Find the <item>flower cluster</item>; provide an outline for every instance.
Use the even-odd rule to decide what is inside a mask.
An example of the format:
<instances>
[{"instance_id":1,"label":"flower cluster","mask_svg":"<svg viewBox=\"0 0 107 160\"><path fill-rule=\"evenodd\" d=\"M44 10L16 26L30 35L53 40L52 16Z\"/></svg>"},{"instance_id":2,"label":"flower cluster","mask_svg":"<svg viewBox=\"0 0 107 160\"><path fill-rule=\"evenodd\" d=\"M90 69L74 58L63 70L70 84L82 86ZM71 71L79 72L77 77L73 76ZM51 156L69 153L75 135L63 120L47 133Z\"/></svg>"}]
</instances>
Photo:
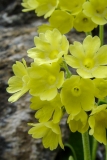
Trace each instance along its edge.
<instances>
[{"instance_id":1,"label":"flower cluster","mask_svg":"<svg viewBox=\"0 0 107 160\"><path fill-rule=\"evenodd\" d=\"M44 24L38 28L39 36L34 37L34 44L35 46L27 51L28 55L32 60L32 62L29 67L26 65L26 61L22 58L22 62L16 61L16 64L13 65L14 76L11 77L8 82L7 92L14 94L9 98L9 102L14 102L17 100L27 92L29 92L31 96L31 100L30 108L35 111L35 117L38 121L38 123L29 123L28 125L32 126L28 133L32 135L33 138L42 138L42 141L45 148L50 148L50 150L54 150L59 145L63 150L64 146L62 140L62 136L60 126L60 122L64 115L67 114L67 123L72 133L73 132L77 132L84 133L89 130L89 134L94 136L96 140L103 144L107 144L106 130L107 128L107 100L106 102L107 92L107 45L102 45L100 38L97 36L91 37L93 36L89 35L83 40L83 44L75 40L73 44L69 44L69 43L66 37L63 33L67 33L74 27L78 31L89 32L99 25L103 25L107 23L107 0L99 1L101 0L74 0L70 1L60 0L23 0L22 4L24 12L28 11L35 10L37 16L44 16L45 18L49 18L49 24ZM72 69L76 70L76 76L71 73ZM101 101L106 101L105 104L100 104Z\"/></svg>"},{"instance_id":2,"label":"flower cluster","mask_svg":"<svg viewBox=\"0 0 107 160\"><path fill-rule=\"evenodd\" d=\"M99 37L95 36L95 37L90 36L90 35L85 38L82 44L76 41L73 44L69 45L69 43L65 36L60 33L57 29L49 30L44 33L40 33L39 36L34 38L35 47L28 50L28 56L34 60L28 68L24 59L22 63L17 61L13 66L13 71L15 76L11 77L8 82L9 86L6 90L10 93L14 93L9 99L10 102L13 102L20 98L23 94L29 91L31 98L31 103L30 108L36 111L35 118L39 120L37 124L29 123L29 125L33 127L29 131L33 138L42 138L42 141L45 148L55 149L59 145L64 149L62 138L60 126L60 122L62 118L65 113L68 115L67 122L71 131L74 132L78 131L78 132L82 133L86 132L90 128L89 134L94 136L99 142L106 144L107 114L107 105L105 104L97 106L95 99L104 99L107 95L107 87L105 87L107 83L107 55L105 54L107 51L107 45L101 46ZM78 75L72 75L69 69L69 75L67 64L72 68L76 69ZM62 4L62 9L66 11L66 7L62 1L60 5ZM74 10L73 14L77 14L77 10Z\"/></svg>"},{"instance_id":3,"label":"flower cluster","mask_svg":"<svg viewBox=\"0 0 107 160\"><path fill-rule=\"evenodd\" d=\"M98 0L88 0L90 1L82 0L68 0L70 1L62 0L23 0L22 6L24 7L23 11L25 12L28 11L35 10L37 16L43 16L44 14L44 18L50 17L49 18L49 24L45 24L39 27L38 31L40 32L44 32L48 29L54 30L52 29L56 28L63 34L67 33L68 32L74 27L77 31L82 32L80 31L89 32L93 30L93 29L97 27L97 25L103 25L107 23L107 1L105 0L102 1Z\"/></svg>"}]
</instances>

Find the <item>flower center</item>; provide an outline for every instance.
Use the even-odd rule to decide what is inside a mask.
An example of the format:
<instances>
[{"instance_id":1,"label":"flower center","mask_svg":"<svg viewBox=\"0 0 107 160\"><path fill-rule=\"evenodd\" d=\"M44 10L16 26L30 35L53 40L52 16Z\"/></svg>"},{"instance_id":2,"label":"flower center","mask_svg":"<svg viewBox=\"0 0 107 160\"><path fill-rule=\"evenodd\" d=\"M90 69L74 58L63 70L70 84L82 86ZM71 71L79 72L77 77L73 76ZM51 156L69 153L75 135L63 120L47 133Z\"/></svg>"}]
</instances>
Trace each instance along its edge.
<instances>
[{"instance_id":1,"label":"flower center","mask_svg":"<svg viewBox=\"0 0 107 160\"><path fill-rule=\"evenodd\" d=\"M85 23L89 20L86 18L87 17L83 18L83 22Z\"/></svg>"},{"instance_id":2,"label":"flower center","mask_svg":"<svg viewBox=\"0 0 107 160\"><path fill-rule=\"evenodd\" d=\"M49 56L50 59L55 59L57 57L58 53L59 52L55 50L51 52Z\"/></svg>"},{"instance_id":3,"label":"flower center","mask_svg":"<svg viewBox=\"0 0 107 160\"><path fill-rule=\"evenodd\" d=\"M51 74L48 78L48 83L51 85L55 83L56 79L56 77L52 75Z\"/></svg>"},{"instance_id":4,"label":"flower center","mask_svg":"<svg viewBox=\"0 0 107 160\"><path fill-rule=\"evenodd\" d=\"M105 9L98 9L95 11L99 14L102 14L104 10Z\"/></svg>"},{"instance_id":5,"label":"flower center","mask_svg":"<svg viewBox=\"0 0 107 160\"><path fill-rule=\"evenodd\" d=\"M93 68L94 64L94 61L92 59L88 58L84 60L84 63L83 63L86 68L89 69Z\"/></svg>"},{"instance_id":6,"label":"flower center","mask_svg":"<svg viewBox=\"0 0 107 160\"><path fill-rule=\"evenodd\" d=\"M72 88L71 91L74 96L79 96L81 94L81 90L80 87L76 86Z\"/></svg>"}]
</instances>

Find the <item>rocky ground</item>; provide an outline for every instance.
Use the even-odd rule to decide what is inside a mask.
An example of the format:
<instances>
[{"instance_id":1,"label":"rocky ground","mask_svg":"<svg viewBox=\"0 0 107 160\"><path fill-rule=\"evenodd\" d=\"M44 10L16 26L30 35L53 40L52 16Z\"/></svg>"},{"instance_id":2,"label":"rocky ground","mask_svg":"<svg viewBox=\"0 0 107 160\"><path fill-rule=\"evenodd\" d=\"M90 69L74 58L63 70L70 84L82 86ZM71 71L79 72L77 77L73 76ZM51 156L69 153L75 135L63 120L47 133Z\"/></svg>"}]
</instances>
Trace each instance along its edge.
<instances>
[{"instance_id":1,"label":"rocky ground","mask_svg":"<svg viewBox=\"0 0 107 160\"><path fill-rule=\"evenodd\" d=\"M34 112L29 109L29 95L27 94L21 98L16 102L12 104L8 102L9 95L6 91L7 83L8 79L13 75L12 69L12 65L17 61L21 61L22 57L26 59L28 66L32 60L27 57L26 51L33 46L33 39L37 34L37 26L43 23L44 20L41 18L37 18L34 13L22 13L20 4L21 0L11 0L11 4L8 0L0 0L1 5L0 6L0 160L54 160L58 150L52 152L46 149L44 149L41 143L41 140L36 140L32 139L30 135L27 133L29 128L27 125L28 122L34 122ZM68 35L67 35L70 42L77 40L82 41L85 35L81 33L80 35L73 31ZM69 135L68 129L66 125L66 118L64 118L61 123L62 131L65 142Z\"/></svg>"},{"instance_id":2,"label":"rocky ground","mask_svg":"<svg viewBox=\"0 0 107 160\"><path fill-rule=\"evenodd\" d=\"M1 1L2 5L0 7L0 160L54 160L55 157L57 152L55 151L51 152L48 150L44 149L44 148L41 143L41 140L36 140L32 139L30 135L28 135L28 131L29 127L27 125L28 122L35 122L34 117L34 113L29 108L29 95L26 94L26 95L16 102L12 104L8 102L8 99L10 95L6 92L7 82L9 78L13 75L12 69L12 65L17 61L21 61L22 57L26 59L28 66L31 61L32 60L27 57L27 52L26 54L27 49L32 47L33 45L33 39L37 34L36 29L37 31L37 26L43 23L43 19L38 18L32 13L22 13L20 4L20 0L15 1L15 0L11 1L11 3L5 0ZM65 131L65 135L66 133L65 125L65 121L64 119L62 123L63 129L63 135Z\"/></svg>"}]
</instances>

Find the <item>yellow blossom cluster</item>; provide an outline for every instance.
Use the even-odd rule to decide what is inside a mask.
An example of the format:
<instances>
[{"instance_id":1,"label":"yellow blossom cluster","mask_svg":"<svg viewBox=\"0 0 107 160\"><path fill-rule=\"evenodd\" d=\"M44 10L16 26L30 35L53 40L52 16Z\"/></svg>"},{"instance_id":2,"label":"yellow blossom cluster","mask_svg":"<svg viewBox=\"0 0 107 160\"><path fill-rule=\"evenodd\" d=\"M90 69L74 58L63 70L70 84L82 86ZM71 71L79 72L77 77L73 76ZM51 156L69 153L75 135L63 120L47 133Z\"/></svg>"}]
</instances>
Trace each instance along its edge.
<instances>
[{"instance_id":1,"label":"yellow blossom cluster","mask_svg":"<svg viewBox=\"0 0 107 160\"><path fill-rule=\"evenodd\" d=\"M102 1L98 0L88 0L90 1L82 0L68 0L70 1L62 0L23 0L22 5L25 8L21 11L27 12L28 11L35 10L37 16L44 16L44 18L48 18L49 16L49 24L43 24L43 25L39 27L38 31L40 32L44 32L48 29L54 30L52 29L56 28L63 34L67 33L68 32L74 27L77 31L82 32L82 31L86 32L90 32L91 31L99 25L103 25L107 23L107 1L105 0Z\"/></svg>"},{"instance_id":2,"label":"yellow blossom cluster","mask_svg":"<svg viewBox=\"0 0 107 160\"><path fill-rule=\"evenodd\" d=\"M107 54L105 54L107 51L107 45L100 46L100 40L98 36L93 37L89 35L84 39L83 44L79 42L75 41L73 44L69 45L69 43L65 36L60 33L57 29L48 30L44 33L39 34L39 37L34 38L35 47L28 50L28 56L34 60L28 68L24 59L22 63L17 61L13 66L13 71L15 75L8 80L9 87L6 89L10 93L14 93L9 99L10 102L14 102L18 99L25 93L29 91L31 98L31 103L30 108L36 111L35 118L39 120L37 124L30 123L29 125L33 127L29 131L33 138L42 138L42 141L45 148L49 148L52 150L56 148L58 144L63 148L62 138L60 126L60 122L62 118L65 113L68 115L67 122L72 133L77 131L81 133L87 132L90 127L89 134L94 136L99 142L106 144L107 114L107 105L105 104L98 106L94 99L104 99L107 95ZM78 75L72 75L66 76L67 70L65 64L68 65L76 70Z\"/></svg>"}]
</instances>

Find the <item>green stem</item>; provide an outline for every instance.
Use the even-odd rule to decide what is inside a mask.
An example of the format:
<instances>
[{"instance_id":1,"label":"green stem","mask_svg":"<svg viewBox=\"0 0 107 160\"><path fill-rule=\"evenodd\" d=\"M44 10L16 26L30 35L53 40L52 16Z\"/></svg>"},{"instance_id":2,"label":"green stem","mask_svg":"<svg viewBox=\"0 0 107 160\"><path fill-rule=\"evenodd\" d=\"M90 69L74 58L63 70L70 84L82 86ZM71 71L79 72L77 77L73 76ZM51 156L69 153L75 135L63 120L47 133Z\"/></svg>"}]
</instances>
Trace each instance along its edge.
<instances>
[{"instance_id":1,"label":"green stem","mask_svg":"<svg viewBox=\"0 0 107 160\"><path fill-rule=\"evenodd\" d=\"M86 36L91 35L92 37L92 33L90 32L85 32Z\"/></svg>"},{"instance_id":2,"label":"green stem","mask_svg":"<svg viewBox=\"0 0 107 160\"><path fill-rule=\"evenodd\" d=\"M66 71L66 77L69 78L70 78L72 74L68 68L68 67L65 61L63 62L63 66Z\"/></svg>"},{"instance_id":3,"label":"green stem","mask_svg":"<svg viewBox=\"0 0 107 160\"><path fill-rule=\"evenodd\" d=\"M106 154L105 160L107 160L107 145L105 145L105 156Z\"/></svg>"},{"instance_id":4,"label":"green stem","mask_svg":"<svg viewBox=\"0 0 107 160\"><path fill-rule=\"evenodd\" d=\"M93 141L92 154L92 160L96 160L96 154L98 146L98 144L97 140L93 137Z\"/></svg>"},{"instance_id":5,"label":"green stem","mask_svg":"<svg viewBox=\"0 0 107 160\"><path fill-rule=\"evenodd\" d=\"M101 47L103 45L104 41L104 25L99 25L99 37L101 41Z\"/></svg>"},{"instance_id":6,"label":"green stem","mask_svg":"<svg viewBox=\"0 0 107 160\"><path fill-rule=\"evenodd\" d=\"M82 137L83 146L84 156L84 160L91 160L90 148L89 139L88 131L84 133L83 132Z\"/></svg>"}]
</instances>

